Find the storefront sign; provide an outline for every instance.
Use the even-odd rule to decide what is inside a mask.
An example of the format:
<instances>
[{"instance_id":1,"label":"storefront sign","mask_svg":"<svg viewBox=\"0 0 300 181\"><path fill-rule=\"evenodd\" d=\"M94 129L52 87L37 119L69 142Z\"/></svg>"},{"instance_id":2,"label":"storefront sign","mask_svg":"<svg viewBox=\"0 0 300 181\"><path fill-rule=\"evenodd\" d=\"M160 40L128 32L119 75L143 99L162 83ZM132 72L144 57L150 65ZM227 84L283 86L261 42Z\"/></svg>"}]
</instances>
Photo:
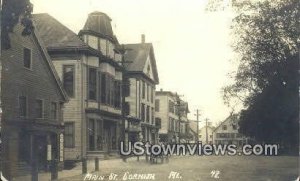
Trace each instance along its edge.
<instances>
[{"instance_id":1,"label":"storefront sign","mask_svg":"<svg viewBox=\"0 0 300 181\"><path fill-rule=\"evenodd\" d=\"M64 150L63 152L64 144L64 135L62 134L60 134L60 147L59 145L60 153L60 161L63 161L64 159Z\"/></svg>"},{"instance_id":2,"label":"storefront sign","mask_svg":"<svg viewBox=\"0 0 300 181\"><path fill-rule=\"evenodd\" d=\"M52 145L47 145L47 159L49 162L52 158Z\"/></svg>"}]
</instances>

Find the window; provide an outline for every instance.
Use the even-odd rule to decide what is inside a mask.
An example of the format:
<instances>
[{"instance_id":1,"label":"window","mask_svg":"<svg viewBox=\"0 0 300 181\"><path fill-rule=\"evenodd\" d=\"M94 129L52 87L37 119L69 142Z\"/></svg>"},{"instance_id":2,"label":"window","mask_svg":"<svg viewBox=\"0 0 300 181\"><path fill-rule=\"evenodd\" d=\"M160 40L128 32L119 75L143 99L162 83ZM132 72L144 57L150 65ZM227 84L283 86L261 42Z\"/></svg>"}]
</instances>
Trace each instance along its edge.
<instances>
[{"instance_id":1,"label":"window","mask_svg":"<svg viewBox=\"0 0 300 181\"><path fill-rule=\"evenodd\" d=\"M74 95L74 76L75 74L74 69L74 65L64 65L63 68L63 85L65 90L68 95L68 96L73 97Z\"/></svg>"},{"instance_id":2,"label":"window","mask_svg":"<svg viewBox=\"0 0 300 181\"><path fill-rule=\"evenodd\" d=\"M173 119L169 118L169 130L172 130L172 126L173 122L172 124L172 120Z\"/></svg>"},{"instance_id":3,"label":"window","mask_svg":"<svg viewBox=\"0 0 300 181\"><path fill-rule=\"evenodd\" d=\"M141 104L141 120L144 121L145 121L145 105L143 104Z\"/></svg>"},{"instance_id":4,"label":"window","mask_svg":"<svg viewBox=\"0 0 300 181\"><path fill-rule=\"evenodd\" d=\"M101 101L102 103L106 103L106 91L107 93L106 88L106 74L101 74Z\"/></svg>"},{"instance_id":5,"label":"window","mask_svg":"<svg viewBox=\"0 0 300 181\"><path fill-rule=\"evenodd\" d=\"M149 124L150 122L150 108L151 107L147 106L146 111L146 116L147 116L146 120Z\"/></svg>"},{"instance_id":6,"label":"window","mask_svg":"<svg viewBox=\"0 0 300 181\"><path fill-rule=\"evenodd\" d=\"M127 80L125 80L124 85L124 91L123 92L125 97L131 96L130 95L130 82L127 78Z\"/></svg>"},{"instance_id":7,"label":"window","mask_svg":"<svg viewBox=\"0 0 300 181\"><path fill-rule=\"evenodd\" d=\"M213 135L209 135L209 136L211 139Z\"/></svg>"},{"instance_id":8,"label":"window","mask_svg":"<svg viewBox=\"0 0 300 181\"><path fill-rule=\"evenodd\" d=\"M97 85L96 81L97 81L96 75L97 77L97 72L95 68L89 68L89 79L88 94L88 98L91 100L96 100L96 96L97 88L96 90Z\"/></svg>"},{"instance_id":9,"label":"window","mask_svg":"<svg viewBox=\"0 0 300 181\"><path fill-rule=\"evenodd\" d=\"M173 103L170 99L169 102L169 112L171 113L175 113L174 106L175 108L174 101Z\"/></svg>"},{"instance_id":10,"label":"window","mask_svg":"<svg viewBox=\"0 0 300 181\"><path fill-rule=\"evenodd\" d=\"M23 62L24 60L23 64L24 62L24 67L31 69L31 58L32 60L31 50L27 48L24 48L23 51Z\"/></svg>"},{"instance_id":11,"label":"window","mask_svg":"<svg viewBox=\"0 0 300 181\"><path fill-rule=\"evenodd\" d=\"M161 128L161 119L159 118L155 118L155 125L160 128Z\"/></svg>"},{"instance_id":12,"label":"window","mask_svg":"<svg viewBox=\"0 0 300 181\"><path fill-rule=\"evenodd\" d=\"M179 123L176 119L175 121L175 131L178 132L179 128L179 124L177 123Z\"/></svg>"},{"instance_id":13,"label":"window","mask_svg":"<svg viewBox=\"0 0 300 181\"><path fill-rule=\"evenodd\" d=\"M97 98L98 98L97 101L100 102L101 100L101 87L102 89L101 84L101 74L99 71L97 75L98 77L98 78L97 82L98 80L97 84L98 88L97 86L98 91Z\"/></svg>"},{"instance_id":14,"label":"window","mask_svg":"<svg viewBox=\"0 0 300 181\"><path fill-rule=\"evenodd\" d=\"M103 134L102 136L103 130L103 121L101 120L97 120L97 129L96 138L97 136L96 141L98 151L99 150L103 150L103 145L104 147L103 143L104 145L103 138Z\"/></svg>"},{"instance_id":15,"label":"window","mask_svg":"<svg viewBox=\"0 0 300 181\"><path fill-rule=\"evenodd\" d=\"M149 97L151 96L149 96L150 90L150 86L148 85L146 85L147 91L146 90L147 97L147 101L149 101Z\"/></svg>"},{"instance_id":16,"label":"window","mask_svg":"<svg viewBox=\"0 0 300 181\"><path fill-rule=\"evenodd\" d=\"M95 138L95 120L93 119L89 119L88 128L88 132L89 148L88 146L89 150L90 151L94 151L96 149Z\"/></svg>"},{"instance_id":17,"label":"window","mask_svg":"<svg viewBox=\"0 0 300 181\"><path fill-rule=\"evenodd\" d=\"M129 115L130 111L130 106L128 102L125 102L124 105L124 113L127 117Z\"/></svg>"},{"instance_id":18,"label":"window","mask_svg":"<svg viewBox=\"0 0 300 181\"><path fill-rule=\"evenodd\" d=\"M71 148L75 147L75 129L74 122L65 122L65 132L64 130L65 136L65 147L67 148Z\"/></svg>"},{"instance_id":19,"label":"window","mask_svg":"<svg viewBox=\"0 0 300 181\"><path fill-rule=\"evenodd\" d=\"M153 103L154 99L154 90L151 86L150 93L151 91L151 103Z\"/></svg>"},{"instance_id":20,"label":"window","mask_svg":"<svg viewBox=\"0 0 300 181\"><path fill-rule=\"evenodd\" d=\"M100 48L101 52L103 55L107 55L106 52L106 48L107 44L106 46L106 40L101 38L100 41Z\"/></svg>"},{"instance_id":21,"label":"window","mask_svg":"<svg viewBox=\"0 0 300 181\"><path fill-rule=\"evenodd\" d=\"M176 120L172 119L172 131L175 131L175 121Z\"/></svg>"},{"instance_id":22,"label":"window","mask_svg":"<svg viewBox=\"0 0 300 181\"><path fill-rule=\"evenodd\" d=\"M97 50L98 50L98 45L99 41L98 43L98 38L94 36L88 35L88 45Z\"/></svg>"},{"instance_id":23,"label":"window","mask_svg":"<svg viewBox=\"0 0 300 181\"><path fill-rule=\"evenodd\" d=\"M20 96L19 99L19 111L20 117L27 117L27 98L24 96Z\"/></svg>"},{"instance_id":24,"label":"window","mask_svg":"<svg viewBox=\"0 0 300 181\"><path fill-rule=\"evenodd\" d=\"M114 88L115 92L114 107L119 108L121 108L121 82L119 81L115 81L115 85Z\"/></svg>"},{"instance_id":25,"label":"window","mask_svg":"<svg viewBox=\"0 0 300 181\"><path fill-rule=\"evenodd\" d=\"M155 111L158 112L159 112L160 108L160 100L158 99L156 100L155 101Z\"/></svg>"},{"instance_id":26,"label":"window","mask_svg":"<svg viewBox=\"0 0 300 181\"><path fill-rule=\"evenodd\" d=\"M146 89L145 85L146 87L145 82L142 81L142 98L145 99L145 90L146 92L145 88Z\"/></svg>"},{"instance_id":27,"label":"window","mask_svg":"<svg viewBox=\"0 0 300 181\"><path fill-rule=\"evenodd\" d=\"M232 125L233 130L237 130L237 125Z\"/></svg>"},{"instance_id":28,"label":"window","mask_svg":"<svg viewBox=\"0 0 300 181\"><path fill-rule=\"evenodd\" d=\"M223 130L227 130L227 125L223 125L222 128Z\"/></svg>"},{"instance_id":29,"label":"window","mask_svg":"<svg viewBox=\"0 0 300 181\"><path fill-rule=\"evenodd\" d=\"M43 118L43 101L41 100L36 100L35 104L35 108L36 118Z\"/></svg>"},{"instance_id":30,"label":"window","mask_svg":"<svg viewBox=\"0 0 300 181\"><path fill-rule=\"evenodd\" d=\"M110 104L111 98L110 100L111 94L111 80L110 82L111 78L109 75L106 75L106 103L109 104Z\"/></svg>"},{"instance_id":31,"label":"window","mask_svg":"<svg viewBox=\"0 0 300 181\"><path fill-rule=\"evenodd\" d=\"M115 101L114 103L115 97L115 81L113 77L111 75L110 80L110 105L113 106L114 106L114 105Z\"/></svg>"},{"instance_id":32,"label":"window","mask_svg":"<svg viewBox=\"0 0 300 181\"><path fill-rule=\"evenodd\" d=\"M51 102L50 117L52 119L57 119L57 103L53 102Z\"/></svg>"},{"instance_id":33,"label":"window","mask_svg":"<svg viewBox=\"0 0 300 181\"><path fill-rule=\"evenodd\" d=\"M151 108L151 117L152 123L153 125L155 121L154 114L154 108Z\"/></svg>"},{"instance_id":34,"label":"window","mask_svg":"<svg viewBox=\"0 0 300 181\"><path fill-rule=\"evenodd\" d=\"M102 75L101 73L101 102L106 104L109 105L114 106L118 103L121 104L121 100L120 102L121 96L121 85L120 83L116 83L112 76L103 73ZM116 94L118 94L120 98L119 100L116 96ZM117 85L117 89L118 89L119 86L119 91L115 90L116 88L115 88Z\"/></svg>"}]
</instances>

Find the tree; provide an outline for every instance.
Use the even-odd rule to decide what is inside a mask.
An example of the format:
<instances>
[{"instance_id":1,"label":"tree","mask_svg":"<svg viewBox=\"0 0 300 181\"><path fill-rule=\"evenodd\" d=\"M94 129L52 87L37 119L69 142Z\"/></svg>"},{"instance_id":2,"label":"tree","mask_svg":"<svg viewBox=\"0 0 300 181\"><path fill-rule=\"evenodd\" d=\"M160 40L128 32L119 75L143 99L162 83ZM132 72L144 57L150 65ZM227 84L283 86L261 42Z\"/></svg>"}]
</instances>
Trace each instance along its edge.
<instances>
[{"instance_id":1,"label":"tree","mask_svg":"<svg viewBox=\"0 0 300 181\"><path fill-rule=\"evenodd\" d=\"M23 33L21 34L25 36L28 35L32 32L34 28L31 19L31 14L33 9L33 5L30 2L30 0L3 0L2 6L1 23L1 45L2 49L6 49L10 48L10 44L9 33L12 33L15 26L19 21L20 17L21 19L21 23L24 27Z\"/></svg>"},{"instance_id":2,"label":"tree","mask_svg":"<svg viewBox=\"0 0 300 181\"><path fill-rule=\"evenodd\" d=\"M234 83L223 88L224 98L226 104L230 105L232 98L238 98L243 104L245 108L241 111L240 122L240 131L248 136L254 137L257 141L264 142L280 143L286 147L298 145L298 120L299 104L298 100L299 92L298 90L299 76L298 72L299 68L298 56L299 52L299 16L300 2L297 0L278 0L274 1L268 0L252 2L248 1L241 3L235 3L234 8L237 14L232 23L232 27L234 38L232 47L238 55L238 71L233 75Z\"/></svg>"}]
</instances>

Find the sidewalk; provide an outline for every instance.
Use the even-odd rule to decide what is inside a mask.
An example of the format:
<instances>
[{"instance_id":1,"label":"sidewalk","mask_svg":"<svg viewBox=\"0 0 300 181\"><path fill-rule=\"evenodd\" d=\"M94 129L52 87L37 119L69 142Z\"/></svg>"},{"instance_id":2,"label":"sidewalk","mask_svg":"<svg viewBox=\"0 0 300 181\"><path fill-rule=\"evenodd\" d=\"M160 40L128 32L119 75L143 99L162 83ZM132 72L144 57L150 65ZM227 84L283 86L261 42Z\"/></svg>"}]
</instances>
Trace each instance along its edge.
<instances>
[{"instance_id":1,"label":"sidewalk","mask_svg":"<svg viewBox=\"0 0 300 181\"><path fill-rule=\"evenodd\" d=\"M133 162L137 162L137 157L130 157L132 158L128 158L126 162L119 158L107 160L100 160L99 163L99 169L104 171L108 170L110 171L113 169L122 165L126 165L128 163ZM82 175L82 165L81 163L77 163L79 164L74 168L71 170L64 170L58 173L58 178L60 179L74 176L78 175ZM88 160L87 165L87 172L90 173L95 171L95 161L93 160ZM144 161L145 163L145 157L141 158L140 156L140 162Z\"/></svg>"},{"instance_id":2,"label":"sidewalk","mask_svg":"<svg viewBox=\"0 0 300 181\"><path fill-rule=\"evenodd\" d=\"M137 157L130 157L132 158L127 158L127 160L125 163L121 158L117 158L106 160L100 160L99 163L99 167L100 171L107 172L111 171L112 170L117 167L123 166L125 168L127 164L133 162L137 162ZM78 176L82 175L82 163L78 163L73 169L69 170L63 170L58 172L58 180L71 177ZM39 181L50 181L51 177L51 172L46 172L48 173L39 173ZM87 163L87 173L91 173L95 171L95 161L93 160L88 160ZM27 176L18 177L11 180L14 181L31 181L31 175L27 175ZM145 157L140 157L140 162L145 162Z\"/></svg>"}]
</instances>

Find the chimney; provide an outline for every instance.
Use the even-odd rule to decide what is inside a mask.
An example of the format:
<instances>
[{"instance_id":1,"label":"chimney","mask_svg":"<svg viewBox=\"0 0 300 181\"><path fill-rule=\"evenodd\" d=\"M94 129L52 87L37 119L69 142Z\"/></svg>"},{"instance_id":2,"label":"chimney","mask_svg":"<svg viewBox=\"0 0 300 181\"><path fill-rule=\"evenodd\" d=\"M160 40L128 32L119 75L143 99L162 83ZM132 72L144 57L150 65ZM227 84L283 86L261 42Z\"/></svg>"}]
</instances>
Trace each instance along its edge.
<instances>
[{"instance_id":1,"label":"chimney","mask_svg":"<svg viewBox=\"0 0 300 181\"><path fill-rule=\"evenodd\" d=\"M145 34L141 34L141 43L145 43Z\"/></svg>"},{"instance_id":2,"label":"chimney","mask_svg":"<svg viewBox=\"0 0 300 181\"><path fill-rule=\"evenodd\" d=\"M163 90L161 87L160 91L162 92Z\"/></svg>"}]
</instances>

